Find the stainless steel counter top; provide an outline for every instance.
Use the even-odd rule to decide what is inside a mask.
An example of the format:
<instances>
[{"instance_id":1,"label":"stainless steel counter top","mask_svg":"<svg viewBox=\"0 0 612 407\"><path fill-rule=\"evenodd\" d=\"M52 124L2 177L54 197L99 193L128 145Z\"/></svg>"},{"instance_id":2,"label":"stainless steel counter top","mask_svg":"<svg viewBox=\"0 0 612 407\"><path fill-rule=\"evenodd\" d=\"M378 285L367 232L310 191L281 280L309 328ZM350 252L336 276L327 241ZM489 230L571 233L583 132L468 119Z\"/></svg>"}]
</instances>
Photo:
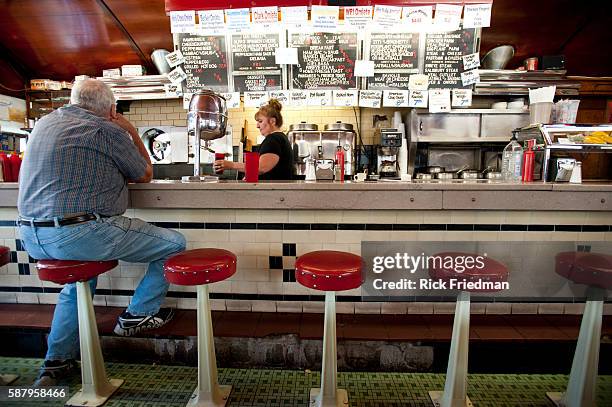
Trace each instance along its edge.
<instances>
[{"instance_id":1,"label":"stainless steel counter top","mask_svg":"<svg viewBox=\"0 0 612 407\"><path fill-rule=\"evenodd\" d=\"M498 182L416 182L386 181L354 183L288 181L251 183L235 181L185 183L178 181L157 180L147 184L130 184L130 207L135 208L277 209L331 209L342 210L365 209L432 210L508 210L549 211L554 210L573 211L612 211L612 183L559 184L535 182L522 184ZM15 207L17 200L17 183L0 183L0 207Z\"/></svg>"}]
</instances>

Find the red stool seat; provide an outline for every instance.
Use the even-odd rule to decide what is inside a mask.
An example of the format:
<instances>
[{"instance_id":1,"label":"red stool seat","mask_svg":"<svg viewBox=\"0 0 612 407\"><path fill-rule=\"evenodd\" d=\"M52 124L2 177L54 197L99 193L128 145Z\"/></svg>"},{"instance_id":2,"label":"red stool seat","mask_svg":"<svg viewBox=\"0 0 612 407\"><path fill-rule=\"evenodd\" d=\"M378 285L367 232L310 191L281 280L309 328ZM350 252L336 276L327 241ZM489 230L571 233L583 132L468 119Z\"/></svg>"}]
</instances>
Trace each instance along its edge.
<instances>
[{"instance_id":1,"label":"red stool seat","mask_svg":"<svg viewBox=\"0 0 612 407\"><path fill-rule=\"evenodd\" d=\"M4 266L10 262L10 250L8 247L4 246L0 246L0 266Z\"/></svg>"},{"instance_id":2,"label":"red stool seat","mask_svg":"<svg viewBox=\"0 0 612 407\"><path fill-rule=\"evenodd\" d=\"M357 255L345 252L324 250L318 251L310 252L299 257L296 261L295 267L296 271L296 280L303 286L323 291L340 291L352 289L360 287L363 282L363 261L361 257Z\"/></svg>"},{"instance_id":3,"label":"red stool seat","mask_svg":"<svg viewBox=\"0 0 612 407\"><path fill-rule=\"evenodd\" d=\"M102 261L58 260L39 260L36 266L38 270L40 280L54 282L58 284L64 284L87 281L116 267L118 264L118 260Z\"/></svg>"},{"instance_id":4,"label":"red stool seat","mask_svg":"<svg viewBox=\"0 0 612 407\"><path fill-rule=\"evenodd\" d=\"M429 273L432 278L445 281L452 279L464 280L469 283L478 281L489 282L506 282L508 278L508 268L503 264L489 257L485 257L482 261L485 267L478 268L476 264L470 264L470 267L464 266L465 270L457 271L458 265L455 269L444 267L444 260L441 265L437 264L433 265L429 268ZM436 253L433 257L441 257L442 259L453 258L452 264L462 264L454 259L465 256L474 257L479 256L471 253L451 252ZM462 291L479 292L494 292L500 290L488 289L467 289Z\"/></svg>"},{"instance_id":5,"label":"red stool seat","mask_svg":"<svg viewBox=\"0 0 612 407\"><path fill-rule=\"evenodd\" d=\"M208 248L185 251L168 259L164 266L166 279L171 283L185 286L208 284L224 280L232 276L236 271L236 257L232 252L222 249Z\"/></svg>"},{"instance_id":6,"label":"red stool seat","mask_svg":"<svg viewBox=\"0 0 612 407\"><path fill-rule=\"evenodd\" d=\"M580 252L563 252L556 255L555 259L556 265L555 269L556 273L575 283L600 287L606 289L612 289L612 256L598 253Z\"/></svg>"}]
</instances>

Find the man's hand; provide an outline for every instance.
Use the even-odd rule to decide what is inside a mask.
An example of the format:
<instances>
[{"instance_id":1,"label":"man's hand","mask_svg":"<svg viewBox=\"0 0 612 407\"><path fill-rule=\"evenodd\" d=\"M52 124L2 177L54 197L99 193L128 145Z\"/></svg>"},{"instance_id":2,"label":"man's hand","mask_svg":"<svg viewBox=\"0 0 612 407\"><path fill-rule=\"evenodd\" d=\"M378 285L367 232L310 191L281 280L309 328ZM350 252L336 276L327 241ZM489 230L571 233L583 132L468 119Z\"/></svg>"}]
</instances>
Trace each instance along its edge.
<instances>
[{"instance_id":1,"label":"man's hand","mask_svg":"<svg viewBox=\"0 0 612 407\"><path fill-rule=\"evenodd\" d=\"M134 136L134 134L138 134L136 129L122 114L118 113L115 112L110 118L111 122L112 122L128 132L131 136Z\"/></svg>"}]
</instances>

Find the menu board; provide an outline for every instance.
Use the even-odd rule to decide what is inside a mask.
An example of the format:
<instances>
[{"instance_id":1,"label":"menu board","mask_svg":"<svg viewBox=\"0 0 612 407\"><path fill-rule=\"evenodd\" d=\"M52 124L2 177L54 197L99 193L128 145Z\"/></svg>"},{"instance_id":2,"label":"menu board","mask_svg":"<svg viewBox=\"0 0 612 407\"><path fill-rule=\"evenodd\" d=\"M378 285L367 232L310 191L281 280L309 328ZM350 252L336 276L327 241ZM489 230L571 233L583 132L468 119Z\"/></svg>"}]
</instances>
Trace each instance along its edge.
<instances>
[{"instance_id":1,"label":"menu board","mask_svg":"<svg viewBox=\"0 0 612 407\"><path fill-rule=\"evenodd\" d=\"M437 33L430 33L426 35L424 61L424 74L429 75L429 88L462 88L461 74L464 70L462 60L462 56L476 52L475 49L475 29L471 28L449 32Z\"/></svg>"},{"instance_id":2,"label":"menu board","mask_svg":"<svg viewBox=\"0 0 612 407\"><path fill-rule=\"evenodd\" d=\"M228 92L228 70L226 40L224 35L207 35L205 36L185 33L178 35L178 45L185 59L183 67L187 77L183 85L183 91L186 93L193 93L203 88L207 88L215 91L224 92Z\"/></svg>"},{"instance_id":3,"label":"menu board","mask_svg":"<svg viewBox=\"0 0 612 407\"><path fill-rule=\"evenodd\" d=\"M367 77L367 85L368 89L378 90L385 89L408 89L409 82L409 78L412 73L398 72L375 72L373 77Z\"/></svg>"},{"instance_id":4,"label":"menu board","mask_svg":"<svg viewBox=\"0 0 612 407\"><path fill-rule=\"evenodd\" d=\"M373 77L367 77L367 89L408 89L409 76L413 73L417 73L419 68L419 33L394 32L382 33L369 33L368 40L369 60L373 61L375 72Z\"/></svg>"},{"instance_id":5,"label":"menu board","mask_svg":"<svg viewBox=\"0 0 612 407\"><path fill-rule=\"evenodd\" d=\"M374 62L375 70L406 70L410 69L414 70L418 70L418 59L419 37L419 33L405 33L400 32L396 33L371 33L369 40L369 59Z\"/></svg>"},{"instance_id":6,"label":"menu board","mask_svg":"<svg viewBox=\"0 0 612 407\"><path fill-rule=\"evenodd\" d=\"M282 77L281 73L264 73L260 74L236 75L233 77L234 81L234 91L237 92L270 91L282 89Z\"/></svg>"},{"instance_id":7,"label":"menu board","mask_svg":"<svg viewBox=\"0 0 612 407\"><path fill-rule=\"evenodd\" d=\"M275 62L275 50L280 46L279 33L252 33L250 34L233 34L231 37L231 50L233 66L233 71L257 71L280 70L279 66Z\"/></svg>"},{"instance_id":8,"label":"menu board","mask_svg":"<svg viewBox=\"0 0 612 407\"><path fill-rule=\"evenodd\" d=\"M298 49L298 65L292 65L291 76L293 89L353 89L357 87L354 69L358 46L357 33L291 33L289 45Z\"/></svg>"}]
</instances>

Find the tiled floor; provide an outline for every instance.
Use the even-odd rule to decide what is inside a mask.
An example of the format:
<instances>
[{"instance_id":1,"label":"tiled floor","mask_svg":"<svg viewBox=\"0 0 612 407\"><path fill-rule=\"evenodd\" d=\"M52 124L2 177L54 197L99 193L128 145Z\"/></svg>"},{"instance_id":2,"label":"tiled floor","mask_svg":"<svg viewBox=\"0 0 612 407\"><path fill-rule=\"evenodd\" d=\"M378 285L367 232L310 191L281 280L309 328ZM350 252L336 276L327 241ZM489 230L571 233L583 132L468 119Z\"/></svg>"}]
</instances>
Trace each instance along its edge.
<instances>
[{"instance_id":1,"label":"tiled floor","mask_svg":"<svg viewBox=\"0 0 612 407\"><path fill-rule=\"evenodd\" d=\"M438 314L420 315L399 315L337 314L337 335L339 339L378 340L449 341L452 333L453 315ZM581 315L487 315L473 314L471 318L470 341L576 341L581 319ZM215 336L224 337L264 337L268 335L297 334L303 339L321 338L323 334L323 314L236 312L213 312L213 323ZM0 308L0 328L30 328L47 330L50 326L54 305L18 304L3 304ZM166 326L154 331L155 336L196 336L196 313L192 310L177 310L174 320ZM96 307L96 316L99 331L102 335L111 333L117 318L123 308L111 307ZM612 317L604 316L602 327L602 335L612 336Z\"/></svg>"},{"instance_id":2,"label":"tiled floor","mask_svg":"<svg viewBox=\"0 0 612 407\"><path fill-rule=\"evenodd\" d=\"M198 370L192 367L107 363L108 376L126 379L125 383L105 405L109 407L172 406L184 406L196 384ZM318 372L278 370L219 369L219 379L222 384L234 385L229 401L229 407L248 406L274 407L281 406L307 406L308 389L319 384L320 376ZM444 374L369 373L339 373L339 385L347 389L351 407L389 407L430 406L427 391L443 389ZM567 382L567 375L479 375L469 375L468 394L476 407L496 407L551 406L544 395L548 391L563 391ZM0 373L17 373L21 376L13 386L26 386L32 384L41 359L9 358L0 358ZM612 376L600 376L598 380L597 393L599 407L612 406ZM71 395L80 388L80 377L76 376L60 384L69 386ZM1 405L19 407L44 405L39 403L16 402ZM51 406L62 406L63 402L43 404Z\"/></svg>"}]
</instances>

